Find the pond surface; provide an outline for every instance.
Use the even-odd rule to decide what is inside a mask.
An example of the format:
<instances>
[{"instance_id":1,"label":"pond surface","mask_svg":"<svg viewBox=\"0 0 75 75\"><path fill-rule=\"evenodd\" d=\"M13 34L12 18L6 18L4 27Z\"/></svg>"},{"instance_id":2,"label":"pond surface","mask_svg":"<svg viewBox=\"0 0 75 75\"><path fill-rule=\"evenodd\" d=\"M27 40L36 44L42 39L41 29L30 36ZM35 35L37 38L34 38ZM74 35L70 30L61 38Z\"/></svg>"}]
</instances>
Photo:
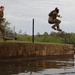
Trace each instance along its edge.
<instances>
[{"instance_id":1,"label":"pond surface","mask_svg":"<svg viewBox=\"0 0 75 75\"><path fill-rule=\"evenodd\" d=\"M46 60L38 60L28 61L24 61L10 62L0 62L0 75L75 75L75 55L74 58L66 59L65 60L61 59L58 60L54 59L56 60L52 59L54 60L48 60L50 59Z\"/></svg>"}]
</instances>

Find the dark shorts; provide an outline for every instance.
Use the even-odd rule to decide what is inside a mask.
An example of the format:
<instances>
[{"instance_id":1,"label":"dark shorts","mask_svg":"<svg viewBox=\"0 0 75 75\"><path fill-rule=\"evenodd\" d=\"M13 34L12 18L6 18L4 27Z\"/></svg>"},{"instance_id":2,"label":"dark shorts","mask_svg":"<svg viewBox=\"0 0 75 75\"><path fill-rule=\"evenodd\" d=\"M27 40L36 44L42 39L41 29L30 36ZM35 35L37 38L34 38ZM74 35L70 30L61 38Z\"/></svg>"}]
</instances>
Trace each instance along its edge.
<instances>
[{"instance_id":1,"label":"dark shorts","mask_svg":"<svg viewBox=\"0 0 75 75\"><path fill-rule=\"evenodd\" d=\"M61 23L61 21L57 19L52 19L54 18L50 17L49 16L48 23L53 24L57 24Z\"/></svg>"}]
</instances>

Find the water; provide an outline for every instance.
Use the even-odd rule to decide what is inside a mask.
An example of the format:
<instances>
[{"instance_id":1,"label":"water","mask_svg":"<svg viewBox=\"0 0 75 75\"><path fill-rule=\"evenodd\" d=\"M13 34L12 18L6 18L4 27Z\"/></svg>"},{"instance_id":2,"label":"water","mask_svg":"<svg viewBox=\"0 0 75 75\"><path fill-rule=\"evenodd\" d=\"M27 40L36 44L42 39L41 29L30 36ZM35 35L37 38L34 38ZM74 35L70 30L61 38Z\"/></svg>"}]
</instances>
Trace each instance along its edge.
<instances>
[{"instance_id":1,"label":"water","mask_svg":"<svg viewBox=\"0 0 75 75\"><path fill-rule=\"evenodd\" d=\"M75 55L74 58L64 59L66 60L62 59L59 58L59 60L53 59L55 60L40 60L26 61L22 60L24 61L21 60L21 61L16 60L18 61L6 62L0 62L0 75L75 75Z\"/></svg>"}]
</instances>

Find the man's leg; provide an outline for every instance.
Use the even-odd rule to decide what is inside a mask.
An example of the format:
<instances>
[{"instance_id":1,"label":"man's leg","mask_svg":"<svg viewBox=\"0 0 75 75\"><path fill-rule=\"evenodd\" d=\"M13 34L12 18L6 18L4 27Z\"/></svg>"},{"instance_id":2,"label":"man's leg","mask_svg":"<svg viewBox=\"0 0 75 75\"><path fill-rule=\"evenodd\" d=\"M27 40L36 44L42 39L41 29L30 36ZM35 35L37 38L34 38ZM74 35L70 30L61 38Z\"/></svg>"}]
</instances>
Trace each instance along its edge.
<instances>
[{"instance_id":1,"label":"man's leg","mask_svg":"<svg viewBox=\"0 0 75 75\"><path fill-rule=\"evenodd\" d=\"M56 19L55 22L56 27L57 25L57 30L60 31L62 31L59 26L59 24L62 22L60 20Z\"/></svg>"},{"instance_id":2,"label":"man's leg","mask_svg":"<svg viewBox=\"0 0 75 75\"><path fill-rule=\"evenodd\" d=\"M54 24L51 28L55 30L57 29L55 28L56 26L54 23L54 21L48 22L50 24Z\"/></svg>"},{"instance_id":3,"label":"man's leg","mask_svg":"<svg viewBox=\"0 0 75 75\"><path fill-rule=\"evenodd\" d=\"M56 25L54 25L50 28L54 28L52 29L56 30L55 26L56 28Z\"/></svg>"}]
</instances>

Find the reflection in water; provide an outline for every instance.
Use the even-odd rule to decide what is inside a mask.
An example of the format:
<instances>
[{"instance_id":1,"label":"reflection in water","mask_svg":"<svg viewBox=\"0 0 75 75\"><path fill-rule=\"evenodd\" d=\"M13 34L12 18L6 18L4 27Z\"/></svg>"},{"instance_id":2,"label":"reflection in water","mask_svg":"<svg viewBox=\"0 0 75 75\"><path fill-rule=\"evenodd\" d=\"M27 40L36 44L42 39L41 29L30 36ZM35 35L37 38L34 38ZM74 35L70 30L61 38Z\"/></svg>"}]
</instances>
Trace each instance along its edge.
<instances>
[{"instance_id":1,"label":"reflection in water","mask_svg":"<svg viewBox=\"0 0 75 75\"><path fill-rule=\"evenodd\" d=\"M71 75L75 74L74 70L75 72L74 60L72 59L68 60L69 61L65 60L64 61L62 60L37 60L25 62L25 61L14 62L10 62L2 63L0 61L0 75Z\"/></svg>"}]
</instances>

